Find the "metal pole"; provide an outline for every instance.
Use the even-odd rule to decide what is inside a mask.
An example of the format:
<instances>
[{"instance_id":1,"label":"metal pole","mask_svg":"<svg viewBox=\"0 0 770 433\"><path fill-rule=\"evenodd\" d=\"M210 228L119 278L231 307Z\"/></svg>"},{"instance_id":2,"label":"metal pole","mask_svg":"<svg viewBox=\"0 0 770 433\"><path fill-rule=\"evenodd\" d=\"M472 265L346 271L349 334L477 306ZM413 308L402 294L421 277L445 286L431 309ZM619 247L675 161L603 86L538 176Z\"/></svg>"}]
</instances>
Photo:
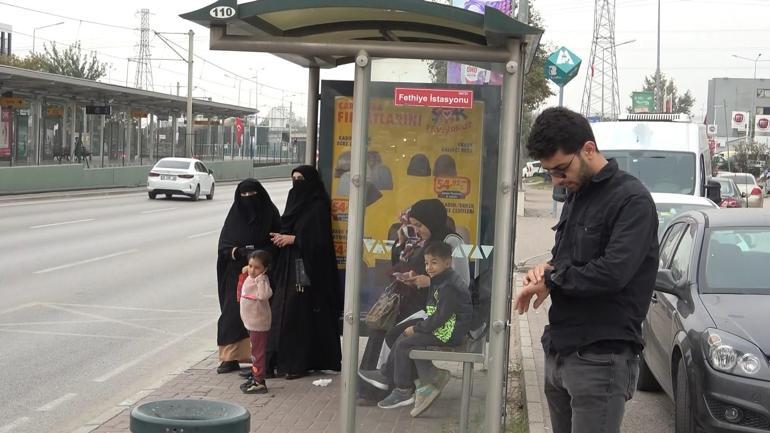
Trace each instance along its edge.
<instances>
[{"instance_id":1,"label":"metal pole","mask_svg":"<svg viewBox=\"0 0 770 433\"><path fill-rule=\"evenodd\" d=\"M178 139L177 140L178 126L177 113L173 113L172 116L172 129L171 133L172 145L172 149L171 156L174 157L176 156L175 151L177 145Z\"/></svg>"},{"instance_id":2,"label":"metal pole","mask_svg":"<svg viewBox=\"0 0 770 433\"><path fill-rule=\"evenodd\" d=\"M564 85L560 85L559 88L559 107L563 106ZM552 199L552 216L556 218L558 210L558 205L557 201Z\"/></svg>"},{"instance_id":3,"label":"metal pole","mask_svg":"<svg viewBox=\"0 0 770 433\"><path fill-rule=\"evenodd\" d=\"M341 407L341 432L355 432L357 375L359 348L359 333L360 289L365 202L367 137L368 135L369 89L371 78L371 59L365 51L360 51L356 58L354 90L351 161L351 183L350 187L346 261L344 318L343 329L343 351Z\"/></svg>"},{"instance_id":4,"label":"metal pole","mask_svg":"<svg viewBox=\"0 0 770 433\"><path fill-rule=\"evenodd\" d=\"M307 111L307 130L305 152L305 164L316 166L317 133L318 121L318 107L320 76L320 69L317 67L310 67L309 72Z\"/></svg>"},{"instance_id":5,"label":"metal pole","mask_svg":"<svg viewBox=\"0 0 770 433\"><path fill-rule=\"evenodd\" d=\"M99 143L100 149L101 167L104 167L104 150L105 142L104 138L105 120L106 115L100 115L100 122Z\"/></svg>"},{"instance_id":6,"label":"metal pole","mask_svg":"<svg viewBox=\"0 0 770 433\"><path fill-rule=\"evenodd\" d=\"M660 53L660 33L661 11L661 5L660 0L658 0L657 7L657 61L655 81L656 106L658 112L662 112L663 110L662 106L661 91Z\"/></svg>"},{"instance_id":7,"label":"metal pole","mask_svg":"<svg viewBox=\"0 0 770 433\"><path fill-rule=\"evenodd\" d=\"M506 63L503 89L502 112L500 120L500 146L498 164L498 183L496 200L493 269L490 320L491 326L489 338L488 369L488 382L485 419L488 433L500 433L502 429L505 399L504 394L508 363L506 350L510 331L510 307L512 295L512 259L514 255L516 224L515 214L517 202L516 185L519 179L514 171L518 164L520 153L518 142L517 120L521 106L521 93L524 64L523 53L520 40L510 40L509 44L510 60Z\"/></svg>"},{"instance_id":8,"label":"metal pole","mask_svg":"<svg viewBox=\"0 0 770 433\"><path fill-rule=\"evenodd\" d=\"M728 120L726 100L723 98L723 107L725 119L725 132L726 138L725 143L727 154L728 172L731 172L730 157L730 153L729 142L731 127L728 130Z\"/></svg>"},{"instance_id":9,"label":"metal pole","mask_svg":"<svg viewBox=\"0 0 770 433\"><path fill-rule=\"evenodd\" d=\"M194 129L192 97L193 87L193 48L194 32L190 29L188 33L189 38L188 57L188 72L187 95L187 104L186 143L185 156L189 157L193 157Z\"/></svg>"},{"instance_id":10,"label":"metal pole","mask_svg":"<svg viewBox=\"0 0 770 433\"><path fill-rule=\"evenodd\" d=\"M756 82L757 64L762 53L759 53L754 61L754 72L752 84L752 111L750 114L749 119L751 123L751 143L754 143L756 126L756 98L757 94L756 87Z\"/></svg>"}]
</instances>

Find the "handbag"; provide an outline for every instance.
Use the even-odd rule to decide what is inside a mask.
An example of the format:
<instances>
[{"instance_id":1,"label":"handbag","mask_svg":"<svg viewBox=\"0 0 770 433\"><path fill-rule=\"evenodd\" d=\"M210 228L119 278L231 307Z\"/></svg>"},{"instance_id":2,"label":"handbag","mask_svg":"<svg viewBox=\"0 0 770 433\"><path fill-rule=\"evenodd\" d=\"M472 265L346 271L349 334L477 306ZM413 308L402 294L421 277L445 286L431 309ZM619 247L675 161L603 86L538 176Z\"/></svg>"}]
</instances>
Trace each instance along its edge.
<instances>
[{"instance_id":1,"label":"handbag","mask_svg":"<svg viewBox=\"0 0 770 433\"><path fill-rule=\"evenodd\" d=\"M367 313L365 319L367 326L370 330L388 330L394 326L399 313L400 295L394 292L395 281L385 288L386 289Z\"/></svg>"},{"instance_id":2,"label":"handbag","mask_svg":"<svg viewBox=\"0 0 770 433\"><path fill-rule=\"evenodd\" d=\"M301 293L304 292L304 287L311 285L311 282L306 272L303 259L298 257L295 262L295 285L296 291Z\"/></svg>"}]
</instances>

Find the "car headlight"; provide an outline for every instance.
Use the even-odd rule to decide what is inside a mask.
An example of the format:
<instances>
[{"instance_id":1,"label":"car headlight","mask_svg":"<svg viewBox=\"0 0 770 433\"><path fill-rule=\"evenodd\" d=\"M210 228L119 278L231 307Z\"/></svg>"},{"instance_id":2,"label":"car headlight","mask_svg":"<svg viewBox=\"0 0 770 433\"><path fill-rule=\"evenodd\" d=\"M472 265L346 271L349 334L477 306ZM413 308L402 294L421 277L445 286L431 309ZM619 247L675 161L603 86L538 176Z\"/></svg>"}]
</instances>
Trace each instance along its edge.
<instances>
[{"instance_id":1,"label":"car headlight","mask_svg":"<svg viewBox=\"0 0 770 433\"><path fill-rule=\"evenodd\" d=\"M765 356L754 344L735 335L717 329L707 329L704 333L706 357L711 367L718 371L740 376L765 380L770 380L770 367Z\"/></svg>"}]
</instances>

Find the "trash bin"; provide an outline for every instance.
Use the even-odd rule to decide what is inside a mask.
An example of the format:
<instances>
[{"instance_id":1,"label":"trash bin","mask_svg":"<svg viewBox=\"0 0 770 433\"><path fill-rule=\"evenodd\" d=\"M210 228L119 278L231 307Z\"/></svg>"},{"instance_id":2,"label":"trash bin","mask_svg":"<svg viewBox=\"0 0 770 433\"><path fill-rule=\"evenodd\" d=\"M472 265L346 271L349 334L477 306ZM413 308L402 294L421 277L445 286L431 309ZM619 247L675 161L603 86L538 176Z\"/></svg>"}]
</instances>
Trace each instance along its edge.
<instances>
[{"instance_id":1,"label":"trash bin","mask_svg":"<svg viewBox=\"0 0 770 433\"><path fill-rule=\"evenodd\" d=\"M248 433L250 429L250 415L249 411L238 405L226 402L213 400L191 400L180 399L176 400L164 400L149 402L136 407L130 413L130 432L135 433Z\"/></svg>"}]
</instances>

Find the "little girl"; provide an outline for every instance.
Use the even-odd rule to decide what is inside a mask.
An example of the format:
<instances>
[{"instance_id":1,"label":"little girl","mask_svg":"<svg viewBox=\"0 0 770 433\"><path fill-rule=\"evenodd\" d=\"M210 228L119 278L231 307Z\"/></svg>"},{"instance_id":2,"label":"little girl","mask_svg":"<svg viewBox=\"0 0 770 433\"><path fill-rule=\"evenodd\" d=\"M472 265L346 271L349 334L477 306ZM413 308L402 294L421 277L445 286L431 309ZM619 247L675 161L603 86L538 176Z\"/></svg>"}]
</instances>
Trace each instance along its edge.
<instances>
[{"instance_id":1,"label":"little girl","mask_svg":"<svg viewBox=\"0 0 770 433\"><path fill-rule=\"evenodd\" d=\"M242 286L240 304L240 312L242 320L250 335L252 367L252 378L239 387L245 394L264 394L268 392L265 382L265 351L271 323L271 309L268 301L272 294L272 290L266 272L270 264L270 254L263 250L255 250L248 257L247 276Z\"/></svg>"}]
</instances>

